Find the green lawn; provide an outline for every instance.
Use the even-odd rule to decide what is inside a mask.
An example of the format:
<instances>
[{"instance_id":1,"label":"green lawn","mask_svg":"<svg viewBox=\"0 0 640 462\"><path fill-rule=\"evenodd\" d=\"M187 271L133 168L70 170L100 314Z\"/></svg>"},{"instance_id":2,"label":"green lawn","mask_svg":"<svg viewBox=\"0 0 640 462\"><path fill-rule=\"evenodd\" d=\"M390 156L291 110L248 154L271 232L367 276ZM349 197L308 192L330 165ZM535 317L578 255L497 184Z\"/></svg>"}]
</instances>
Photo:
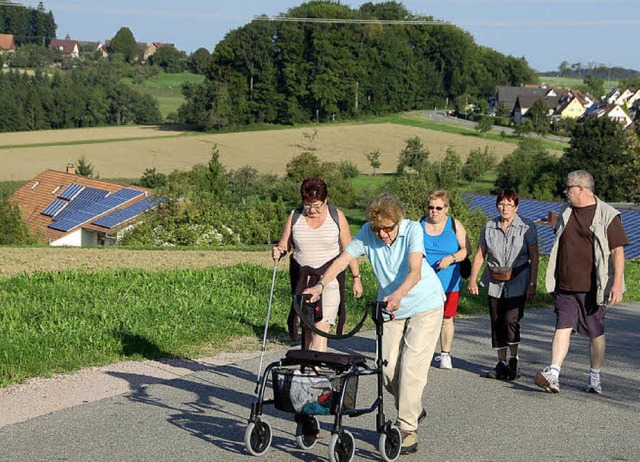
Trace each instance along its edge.
<instances>
[{"instance_id":1,"label":"green lawn","mask_svg":"<svg viewBox=\"0 0 640 462\"><path fill-rule=\"evenodd\" d=\"M197 84L203 81L206 77L186 72L175 74L171 74L163 72L148 79L142 84L134 84L131 78L127 78L123 79L124 82L131 85L139 91L145 94L149 94L156 98L158 102L161 113L164 119L170 114L176 112L180 106L185 101L181 91L182 85L186 83L190 83Z\"/></svg>"},{"instance_id":2,"label":"green lawn","mask_svg":"<svg viewBox=\"0 0 640 462\"><path fill-rule=\"evenodd\" d=\"M501 127L494 127L492 131L481 135L473 128L454 123L434 123L425 117L417 116L413 113L405 113L375 118L369 121L371 123L392 123L428 129L432 130L495 141L518 144L521 139L515 136L504 136L500 133ZM542 139L542 144L545 149L563 151L568 147L568 144L547 139Z\"/></svg>"},{"instance_id":3,"label":"green lawn","mask_svg":"<svg viewBox=\"0 0 640 462\"><path fill-rule=\"evenodd\" d=\"M545 83L551 86L563 88L575 88L584 85L583 79L579 78L567 77L552 77L540 76L540 82ZM619 82L616 80L605 80L604 84L604 88L607 92L618 86Z\"/></svg>"}]
</instances>

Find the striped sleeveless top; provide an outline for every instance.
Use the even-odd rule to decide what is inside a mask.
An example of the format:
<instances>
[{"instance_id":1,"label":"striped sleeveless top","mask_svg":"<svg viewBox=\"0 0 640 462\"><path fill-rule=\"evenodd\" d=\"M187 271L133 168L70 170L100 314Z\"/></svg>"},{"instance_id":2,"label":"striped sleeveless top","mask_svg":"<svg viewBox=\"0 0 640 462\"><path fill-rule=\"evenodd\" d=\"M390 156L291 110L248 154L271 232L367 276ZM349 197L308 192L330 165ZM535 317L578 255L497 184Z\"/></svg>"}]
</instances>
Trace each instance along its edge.
<instances>
[{"instance_id":1,"label":"striped sleeveless top","mask_svg":"<svg viewBox=\"0 0 640 462\"><path fill-rule=\"evenodd\" d=\"M309 266L313 268L317 268L321 266L331 259L340 254L339 237L339 229L337 225L328 213L327 214L324 222L319 228L314 229L309 226L304 215L299 218L292 228L293 257L301 266Z\"/></svg>"}]
</instances>

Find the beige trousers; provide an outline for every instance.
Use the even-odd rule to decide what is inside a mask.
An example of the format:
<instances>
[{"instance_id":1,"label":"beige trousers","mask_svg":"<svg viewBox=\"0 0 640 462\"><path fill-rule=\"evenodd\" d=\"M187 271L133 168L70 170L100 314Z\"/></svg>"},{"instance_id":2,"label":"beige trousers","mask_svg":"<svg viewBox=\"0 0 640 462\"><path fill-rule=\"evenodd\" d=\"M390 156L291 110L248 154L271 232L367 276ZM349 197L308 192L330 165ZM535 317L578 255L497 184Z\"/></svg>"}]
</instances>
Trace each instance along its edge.
<instances>
[{"instance_id":1,"label":"beige trousers","mask_svg":"<svg viewBox=\"0 0 640 462\"><path fill-rule=\"evenodd\" d=\"M439 336L443 317L443 306L429 310L407 319L389 321L383 325L382 348L383 359L387 360L387 364L383 369L384 387L393 395L398 413L397 422L401 429L407 431L415 431L417 427L417 420L422 410L422 394L427 382L428 372Z\"/></svg>"}]
</instances>

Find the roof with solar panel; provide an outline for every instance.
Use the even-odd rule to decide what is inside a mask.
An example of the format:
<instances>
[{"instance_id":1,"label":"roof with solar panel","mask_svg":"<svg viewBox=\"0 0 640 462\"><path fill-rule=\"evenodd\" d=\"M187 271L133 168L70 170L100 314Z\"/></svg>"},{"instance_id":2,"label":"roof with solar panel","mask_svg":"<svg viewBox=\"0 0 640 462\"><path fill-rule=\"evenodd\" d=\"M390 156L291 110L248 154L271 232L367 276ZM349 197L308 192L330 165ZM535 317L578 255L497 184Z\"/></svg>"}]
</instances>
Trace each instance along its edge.
<instances>
[{"instance_id":1,"label":"roof with solar panel","mask_svg":"<svg viewBox=\"0 0 640 462\"><path fill-rule=\"evenodd\" d=\"M160 203L150 189L80 176L71 171L65 172L47 170L18 189L11 198L18 206L27 224L42 243L52 243L80 229L107 234L130 224L143 213L155 207Z\"/></svg>"},{"instance_id":2,"label":"roof with solar panel","mask_svg":"<svg viewBox=\"0 0 640 462\"><path fill-rule=\"evenodd\" d=\"M550 222L550 212L559 214L565 203L561 202L545 201L519 198L518 214L533 221L536 225L540 244L540 253L549 255L555 236L554 229ZM635 260L640 258L640 210L619 209L623 226L630 242L625 248L625 256L627 260ZM466 194L462 196L469 201L472 210L479 208L489 217L497 216L496 203L496 196Z\"/></svg>"}]
</instances>

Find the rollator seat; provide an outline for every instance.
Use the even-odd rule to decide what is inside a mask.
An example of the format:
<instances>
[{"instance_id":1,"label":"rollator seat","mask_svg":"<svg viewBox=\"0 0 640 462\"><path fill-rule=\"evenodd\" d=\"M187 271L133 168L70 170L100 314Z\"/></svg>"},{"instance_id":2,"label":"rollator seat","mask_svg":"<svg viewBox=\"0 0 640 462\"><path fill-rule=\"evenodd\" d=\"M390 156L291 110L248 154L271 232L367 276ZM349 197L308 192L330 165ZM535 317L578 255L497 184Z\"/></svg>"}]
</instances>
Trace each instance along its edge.
<instances>
[{"instance_id":1,"label":"rollator seat","mask_svg":"<svg viewBox=\"0 0 640 462\"><path fill-rule=\"evenodd\" d=\"M315 350L296 349L287 351L283 365L296 364L303 364L311 366L339 367L366 366L366 360L363 355L355 353L348 354L316 351Z\"/></svg>"}]
</instances>

